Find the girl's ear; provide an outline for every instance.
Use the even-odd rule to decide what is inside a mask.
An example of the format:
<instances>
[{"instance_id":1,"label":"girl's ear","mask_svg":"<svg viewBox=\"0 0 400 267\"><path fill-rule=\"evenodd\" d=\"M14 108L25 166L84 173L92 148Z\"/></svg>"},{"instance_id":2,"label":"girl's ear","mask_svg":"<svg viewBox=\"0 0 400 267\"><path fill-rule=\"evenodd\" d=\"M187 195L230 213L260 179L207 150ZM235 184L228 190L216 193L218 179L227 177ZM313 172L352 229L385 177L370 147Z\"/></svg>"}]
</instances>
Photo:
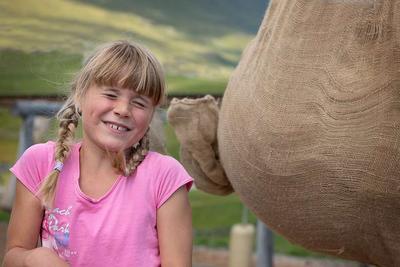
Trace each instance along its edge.
<instances>
[{"instance_id":1,"label":"girl's ear","mask_svg":"<svg viewBox=\"0 0 400 267\"><path fill-rule=\"evenodd\" d=\"M74 105L79 115L81 115L81 112L82 108L81 110L82 102L82 96L79 96L75 95L74 98Z\"/></svg>"},{"instance_id":2,"label":"girl's ear","mask_svg":"<svg viewBox=\"0 0 400 267\"><path fill-rule=\"evenodd\" d=\"M80 103L76 103L75 101L75 109L77 113L81 116L82 114L81 106Z\"/></svg>"}]
</instances>

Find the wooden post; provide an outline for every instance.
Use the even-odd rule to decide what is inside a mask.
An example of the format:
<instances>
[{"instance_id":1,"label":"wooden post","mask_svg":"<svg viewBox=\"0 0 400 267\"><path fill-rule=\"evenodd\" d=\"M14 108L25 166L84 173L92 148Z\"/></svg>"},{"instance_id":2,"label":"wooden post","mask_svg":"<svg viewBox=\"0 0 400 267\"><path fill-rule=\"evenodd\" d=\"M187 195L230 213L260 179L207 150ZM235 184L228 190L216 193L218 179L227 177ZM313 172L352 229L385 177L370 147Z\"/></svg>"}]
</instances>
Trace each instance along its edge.
<instances>
[{"instance_id":1,"label":"wooden post","mask_svg":"<svg viewBox=\"0 0 400 267\"><path fill-rule=\"evenodd\" d=\"M248 209L243 205L242 214L242 221L240 224L236 224L232 226L230 234L229 251L229 267L247 267L251 266L252 257L253 253L253 247L255 232L255 228L252 224L248 223Z\"/></svg>"}]
</instances>

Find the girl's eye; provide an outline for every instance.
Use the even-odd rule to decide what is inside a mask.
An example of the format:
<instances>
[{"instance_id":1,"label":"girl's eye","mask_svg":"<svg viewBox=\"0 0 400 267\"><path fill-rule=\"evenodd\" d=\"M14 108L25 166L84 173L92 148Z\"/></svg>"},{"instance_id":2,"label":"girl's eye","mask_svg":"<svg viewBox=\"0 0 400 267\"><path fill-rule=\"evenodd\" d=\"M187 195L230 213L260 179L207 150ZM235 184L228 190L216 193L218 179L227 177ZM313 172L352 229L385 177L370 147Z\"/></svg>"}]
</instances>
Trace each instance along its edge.
<instances>
[{"instance_id":1,"label":"girl's eye","mask_svg":"<svg viewBox=\"0 0 400 267\"><path fill-rule=\"evenodd\" d=\"M143 108L147 106L143 103L143 102L138 100L134 100L133 102L132 100L132 104L138 107Z\"/></svg>"},{"instance_id":2,"label":"girl's eye","mask_svg":"<svg viewBox=\"0 0 400 267\"><path fill-rule=\"evenodd\" d=\"M106 97L111 98L113 99L117 97L115 94L105 93L107 94L104 94Z\"/></svg>"}]
</instances>

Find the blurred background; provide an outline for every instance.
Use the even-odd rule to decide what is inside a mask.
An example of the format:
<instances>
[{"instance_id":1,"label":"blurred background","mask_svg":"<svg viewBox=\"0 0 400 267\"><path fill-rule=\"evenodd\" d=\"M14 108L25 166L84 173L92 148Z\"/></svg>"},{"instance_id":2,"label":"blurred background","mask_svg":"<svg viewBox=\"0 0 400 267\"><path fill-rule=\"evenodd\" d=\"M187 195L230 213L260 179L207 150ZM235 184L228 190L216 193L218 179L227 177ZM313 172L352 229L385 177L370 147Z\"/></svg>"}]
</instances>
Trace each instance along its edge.
<instances>
[{"instance_id":1,"label":"blurred background","mask_svg":"<svg viewBox=\"0 0 400 267\"><path fill-rule=\"evenodd\" d=\"M163 65L166 73L169 96L201 96L207 94L222 96L229 78L240 58L241 53L247 44L255 35L263 17L268 4L268 0L205 0L201 1L189 0L79 0L72 1L60 0L1 0L0 5L0 173L0 194L5 192L10 174L8 169L15 161L18 153L19 133L22 122L21 118L9 112L18 99L45 99L51 101L60 101L68 90L68 83L75 71L79 69L85 56L99 44L118 39L128 39L141 43L153 51ZM231 225L241 222L243 207L235 193L225 197L217 197L194 190L189 193L193 210L194 240L195 247L223 250L228 248ZM305 257L323 257L296 246L279 236L275 235L274 246L275 253ZM179 160L179 145L171 128L166 123L165 128L167 152ZM0 212L0 222L3 226L3 232L0 231L0 243L5 238L4 228L9 218L9 212L3 208ZM49 130L36 137L36 141L51 139L55 136L55 125L53 121ZM248 222L255 224L257 219L250 213Z\"/></svg>"}]
</instances>

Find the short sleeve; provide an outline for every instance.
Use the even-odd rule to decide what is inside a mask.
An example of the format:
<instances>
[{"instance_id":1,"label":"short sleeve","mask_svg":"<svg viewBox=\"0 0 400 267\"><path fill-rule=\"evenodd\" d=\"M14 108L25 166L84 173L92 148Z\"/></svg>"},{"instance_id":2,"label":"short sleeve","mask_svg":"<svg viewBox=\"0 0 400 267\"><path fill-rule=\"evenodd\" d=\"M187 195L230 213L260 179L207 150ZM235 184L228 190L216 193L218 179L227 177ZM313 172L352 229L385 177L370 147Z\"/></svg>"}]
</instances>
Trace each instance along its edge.
<instances>
[{"instance_id":1,"label":"short sleeve","mask_svg":"<svg viewBox=\"0 0 400 267\"><path fill-rule=\"evenodd\" d=\"M168 156L161 156L162 158L158 160L158 173L156 183L156 205L157 209L161 207L171 196L175 192L184 185L189 192L193 182L193 179L179 162L173 158Z\"/></svg>"},{"instance_id":2,"label":"short sleeve","mask_svg":"<svg viewBox=\"0 0 400 267\"><path fill-rule=\"evenodd\" d=\"M39 188L41 181L47 176L50 171L52 167L53 158L54 152L54 142L48 142L44 144L36 144L28 148L17 161L10 169L10 170L22 184L24 184L35 196Z\"/></svg>"}]
</instances>

